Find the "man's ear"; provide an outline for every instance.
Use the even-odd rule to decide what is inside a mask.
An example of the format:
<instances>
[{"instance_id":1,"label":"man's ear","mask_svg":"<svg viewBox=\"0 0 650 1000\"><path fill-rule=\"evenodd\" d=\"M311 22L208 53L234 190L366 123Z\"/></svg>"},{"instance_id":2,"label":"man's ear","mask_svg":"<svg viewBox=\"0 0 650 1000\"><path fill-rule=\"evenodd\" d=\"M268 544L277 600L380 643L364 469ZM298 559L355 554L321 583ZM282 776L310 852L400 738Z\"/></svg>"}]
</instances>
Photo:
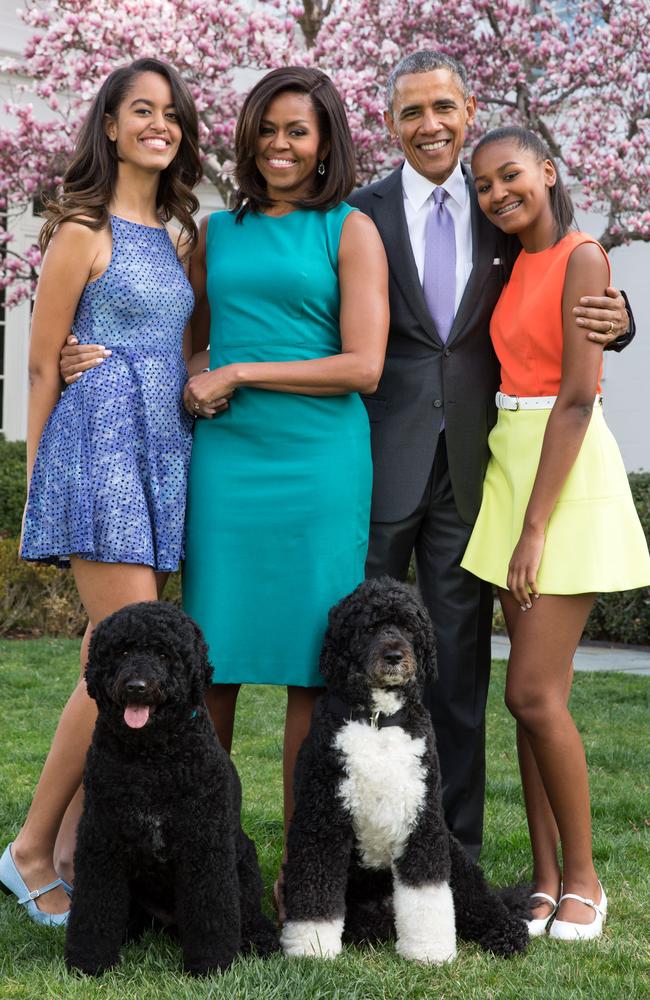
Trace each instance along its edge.
<instances>
[{"instance_id":1,"label":"man's ear","mask_svg":"<svg viewBox=\"0 0 650 1000\"><path fill-rule=\"evenodd\" d=\"M386 109L383 113L383 119L392 141L399 144L399 140L392 113L390 110Z\"/></svg>"},{"instance_id":2,"label":"man's ear","mask_svg":"<svg viewBox=\"0 0 650 1000\"><path fill-rule=\"evenodd\" d=\"M470 94L465 101L465 108L467 116L466 124L471 125L474 123L477 111L477 100L475 94Z\"/></svg>"}]
</instances>

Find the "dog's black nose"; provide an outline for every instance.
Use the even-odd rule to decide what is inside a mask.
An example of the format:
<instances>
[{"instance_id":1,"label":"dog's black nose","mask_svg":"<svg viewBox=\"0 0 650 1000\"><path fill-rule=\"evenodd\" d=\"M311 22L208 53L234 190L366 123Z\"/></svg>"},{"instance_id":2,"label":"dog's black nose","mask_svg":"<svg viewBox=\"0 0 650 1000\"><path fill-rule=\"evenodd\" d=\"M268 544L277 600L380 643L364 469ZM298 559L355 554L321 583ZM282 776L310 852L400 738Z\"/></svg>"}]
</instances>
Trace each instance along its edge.
<instances>
[{"instance_id":1,"label":"dog's black nose","mask_svg":"<svg viewBox=\"0 0 650 1000\"><path fill-rule=\"evenodd\" d=\"M384 658L385 662L391 665L397 665L401 662L403 658L403 654L397 650L392 651L386 651L384 654Z\"/></svg>"},{"instance_id":2,"label":"dog's black nose","mask_svg":"<svg viewBox=\"0 0 650 1000\"><path fill-rule=\"evenodd\" d=\"M144 692L147 686L146 681L138 678L134 678L127 680L124 687L127 693L132 694L140 694Z\"/></svg>"}]
</instances>

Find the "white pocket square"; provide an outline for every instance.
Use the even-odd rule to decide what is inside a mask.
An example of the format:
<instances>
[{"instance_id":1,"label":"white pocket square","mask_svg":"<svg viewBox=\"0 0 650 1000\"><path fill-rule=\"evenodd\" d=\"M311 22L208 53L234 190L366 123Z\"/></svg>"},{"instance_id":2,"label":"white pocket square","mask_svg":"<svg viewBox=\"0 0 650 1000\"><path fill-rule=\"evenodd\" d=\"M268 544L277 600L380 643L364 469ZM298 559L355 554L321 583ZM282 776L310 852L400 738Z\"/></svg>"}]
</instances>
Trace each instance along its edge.
<instances>
[{"instance_id":1,"label":"white pocket square","mask_svg":"<svg viewBox=\"0 0 650 1000\"><path fill-rule=\"evenodd\" d=\"M493 266L496 265L501 265L501 258L497 257L493 259Z\"/></svg>"}]
</instances>

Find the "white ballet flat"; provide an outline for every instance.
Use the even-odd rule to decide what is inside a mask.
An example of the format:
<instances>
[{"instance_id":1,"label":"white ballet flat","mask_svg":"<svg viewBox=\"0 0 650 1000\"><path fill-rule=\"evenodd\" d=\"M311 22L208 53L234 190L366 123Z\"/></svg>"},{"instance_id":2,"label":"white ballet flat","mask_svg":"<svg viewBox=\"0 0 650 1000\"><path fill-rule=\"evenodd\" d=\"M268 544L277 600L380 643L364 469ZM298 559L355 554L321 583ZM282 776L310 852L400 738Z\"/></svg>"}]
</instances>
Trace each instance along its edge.
<instances>
[{"instance_id":1,"label":"white ballet flat","mask_svg":"<svg viewBox=\"0 0 650 1000\"><path fill-rule=\"evenodd\" d=\"M555 919L549 930L549 937L560 940L592 940L601 937L607 913L607 898L601 883L598 882L601 892L600 900L597 904L594 900L572 893L565 893L560 897L559 904L565 899L574 899L592 908L595 912L594 920L587 924L583 924Z\"/></svg>"},{"instance_id":2,"label":"white ballet flat","mask_svg":"<svg viewBox=\"0 0 650 1000\"><path fill-rule=\"evenodd\" d=\"M530 899L532 900L537 898L549 903L552 907L550 914L540 918L536 918L526 921L530 938L543 935L547 930L549 924L557 911L559 904L555 899L545 892L538 891L531 894Z\"/></svg>"}]
</instances>

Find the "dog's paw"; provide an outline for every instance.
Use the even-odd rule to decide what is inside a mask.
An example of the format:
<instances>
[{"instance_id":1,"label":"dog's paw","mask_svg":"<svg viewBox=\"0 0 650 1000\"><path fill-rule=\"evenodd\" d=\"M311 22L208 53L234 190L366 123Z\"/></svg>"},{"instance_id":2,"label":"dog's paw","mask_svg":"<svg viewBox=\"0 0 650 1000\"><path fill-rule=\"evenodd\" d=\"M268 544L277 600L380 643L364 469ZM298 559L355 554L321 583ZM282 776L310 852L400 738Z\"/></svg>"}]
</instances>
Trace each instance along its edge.
<instances>
[{"instance_id":1,"label":"dog's paw","mask_svg":"<svg viewBox=\"0 0 650 1000\"><path fill-rule=\"evenodd\" d=\"M266 918L261 916L257 926L247 935L244 931L242 934L242 946L241 950L242 954L253 954L260 958L265 958L277 953L280 949L280 945L277 932L271 921Z\"/></svg>"},{"instance_id":2,"label":"dog's paw","mask_svg":"<svg viewBox=\"0 0 650 1000\"><path fill-rule=\"evenodd\" d=\"M285 955L289 957L313 957L334 958L340 953L342 946L342 936L344 917L320 920L309 921L305 920L287 921L282 928L281 939L281 945Z\"/></svg>"},{"instance_id":3,"label":"dog's paw","mask_svg":"<svg viewBox=\"0 0 650 1000\"><path fill-rule=\"evenodd\" d=\"M65 962L67 969L74 974L94 977L98 977L114 968L117 962L100 962L88 960L81 957L78 958L65 955Z\"/></svg>"},{"instance_id":4,"label":"dog's paw","mask_svg":"<svg viewBox=\"0 0 650 1000\"><path fill-rule=\"evenodd\" d=\"M450 886L446 883L409 886L395 878L393 901L397 934L396 953L407 959L428 964L441 964L452 961L456 955L456 937L454 908Z\"/></svg>"},{"instance_id":5,"label":"dog's paw","mask_svg":"<svg viewBox=\"0 0 650 1000\"><path fill-rule=\"evenodd\" d=\"M205 977L212 974L224 972L228 970L234 961L234 956L230 958L219 960L209 959L195 960L189 961L184 959L183 966L184 972L189 975L195 977Z\"/></svg>"},{"instance_id":6,"label":"dog's paw","mask_svg":"<svg viewBox=\"0 0 650 1000\"><path fill-rule=\"evenodd\" d=\"M455 935L452 940L444 941L409 940L397 939L396 944L396 951L402 958L423 964L431 964L440 965L453 961L457 953Z\"/></svg>"},{"instance_id":7,"label":"dog's paw","mask_svg":"<svg viewBox=\"0 0 650 1000\"><path fill-rule=\"evenodd\" d=\"M528 945L529 939L528 929L524 921L510 915L508 918L489 928L478 940L481 947L497 956L505 958L511 957L524 951Z\"/></svg>"}]
</instances>

